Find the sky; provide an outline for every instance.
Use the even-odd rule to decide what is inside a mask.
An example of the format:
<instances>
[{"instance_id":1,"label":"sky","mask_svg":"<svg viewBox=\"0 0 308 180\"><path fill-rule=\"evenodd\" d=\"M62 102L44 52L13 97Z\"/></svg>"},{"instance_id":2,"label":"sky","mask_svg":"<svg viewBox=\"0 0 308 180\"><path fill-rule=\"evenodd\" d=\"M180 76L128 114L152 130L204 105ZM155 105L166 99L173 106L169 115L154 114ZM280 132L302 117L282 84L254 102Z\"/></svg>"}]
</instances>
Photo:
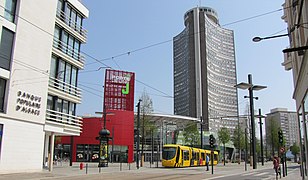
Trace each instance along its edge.
<instances>
[{"instance_id":1,"label":"sky","mask_svg":"<svg viewBox=\"0 0 308 180\"><path fill-rule=\"evenodd\" d=\"M248 74L252 74L252 81L254 85L264 85L268 88L260 91L254 91L254 96L260 98L254 101L254 109L261 109L263 114L268 114L272 108L288 108L288 110L295 111L295 102L292 98L293 88L292 71L286 71L281 64L284 60L282 50L288 47L288 37L265 40L258 43L252 42L252 38L256 36L263 37L287 33L287 24L280 18L283 14L282 8L283 0L260 0L256 1L230 0L143 0L131 0L127 1L111 0L82 0L82 2L89 10L89 18L84 20L84 27L88 32L87 42L81 49L87 56L84 70L80 71L78 83L83 92L81 104L77 106L77 115L93 115L97 112L102 111L104 76L106 66L125 71L135 72L135 105L143 92L147 93L152 99L155 113L168 114L173 114L173 44L172 39L184 29L184 14L189 10L200 5L213 8L217 11L219 20L221 26L234 31L235 39L235 51L237 70L237 82L248 82ZM239 111L240 115L246 114L248 99L243 98L249 91L239 89Z\"/></svg>"}]
</instances>

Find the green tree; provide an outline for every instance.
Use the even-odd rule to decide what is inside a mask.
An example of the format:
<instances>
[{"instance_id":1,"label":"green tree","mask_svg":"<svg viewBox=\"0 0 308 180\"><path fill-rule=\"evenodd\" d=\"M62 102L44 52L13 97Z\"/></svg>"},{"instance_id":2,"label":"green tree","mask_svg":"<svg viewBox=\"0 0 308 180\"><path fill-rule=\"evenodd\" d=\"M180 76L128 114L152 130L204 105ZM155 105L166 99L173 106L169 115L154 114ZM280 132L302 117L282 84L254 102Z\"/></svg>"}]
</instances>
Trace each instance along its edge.
<instances>
[{"instance_id":1,"label":"green tree","mask_svg":"<svg viewBox=\"0 0 308 180\"><path fill-rule=\"evenodd\" d=\"M229 142L230 140L230 131L225 127L221 128L218 132L218 137L219 141L223 144L224 152L224 158L223 156L224 162L224 167L225 165L225 144Z\"/></svg>"},{"instance_id":2,"label":"green tree","mask_svg":"<svg viewBox=\"0 0 308 180\"><path fill-rule=\"evenodd\" d=\"M267 135L266 140L269 146L271 146L272 154L273 157L275 154L275 150L276 148L278 152L279 147L278 136L278 132L280 128L280 127L277 121L272 117L268 118L266 123L270 123L269 124L266 129Z\"/></svg>"},{"instance_id":3,"label":"green tree","mask_svg":"<svg viewBox=\"0 0 308 180\"><path fill-rule=\"evenodd\" d=\"M290 147L290 150L294 156L294 162L298 161L297 160L297 155L298 155L300 151L300 147L298 146L296 142Z\"/></svg>"},{"instance_id":4,"label":"green tree","mask_svg":"<svg viewBox=\"0 0 308 180\"><path fill-rule=\"evenodd\" d=\"M191 123L188 123L186 127L184 128L183 135L185 143L186 144L190 146L194 146L198 144L200 144L201 140L200 142L200 136L197 126L197 124L193 122L189 122Z\"/></svg>"},{"instance_id":5,"label":"green tree","mask_svg":"<svg viewBox=\"0 0 308 180\"><path fill-rule=\"evenodd\" d=\"M237 126L236 127L234 131L233 136L231 139L232 142L235 148L239 150L239 163L240 161L241 155L240 157L241 150L245 148L245 138L243 130L242 131L241 127Z\"/></svg>"},{"instance_id":6,"label":"green tree","mask_svg":"<svg viewBox=\"0 0 308 180\"><path fill-rule=\"evenodd\" d=\"M258 139L256 139L256 152L258 155L258 157L261 157L261 147L260 140Z\"/></svg>"},{"instance_id":7,"label":"green tree","mask_svg":"<svg viewBox=\"0 0 308 180\"><path fill-rule=\"evenodd\" d=\"M155 131L156 129L155 123L152 121L150 121L149 114L151 114L153 111L153 103L151 98L147 93L146 91L143 91L142 95L138 98L142 100L140 105L141 121L141 155L143 158L145 139L146 137L151 134L151 132Z\"/></svg>"}]
</instances>

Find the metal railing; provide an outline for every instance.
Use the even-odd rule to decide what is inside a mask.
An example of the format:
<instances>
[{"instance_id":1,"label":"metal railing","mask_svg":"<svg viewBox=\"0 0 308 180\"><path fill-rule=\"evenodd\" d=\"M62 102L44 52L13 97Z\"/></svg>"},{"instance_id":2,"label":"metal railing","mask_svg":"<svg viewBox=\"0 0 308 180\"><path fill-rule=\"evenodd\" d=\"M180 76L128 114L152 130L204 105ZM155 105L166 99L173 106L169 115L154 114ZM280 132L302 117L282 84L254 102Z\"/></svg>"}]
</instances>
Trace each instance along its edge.
<instances>
[{"instance_id":1,"label":"metal railing","mask_svg":"<svg viewBox=\"0 0 308 180\"><path fill-rule=\"evenodd\" d=\"M75 50L73 48L59 40L55 38L54 37L53 47L59 49L61 51L74 59L75 59L79 61L83 64L85 63L85 57L79 52L75 52Z\"/></svg>"},{"instance_id":2,"label":"metal railing","mask_svg":"<svg viewBox=\"0 0 308 180\"><path fill-rule=\"evenodd\" d=\"M81 90L77 87L70 84L66 83L59 79L53 77L49 77L49 86L64 92L70 94L79 98L81 98Z\"/></svg>"},{"instance_id":3,"label":"metal railing","mask_svg":"<svg viewBox=\"0 0 308 180\"><path fill-rule=\"evenodd\" d=\"M64 125L68 125L73 126L81 131L82 127L82 117L80 117L64 113L48 109L46 109L46 121L49 121L57 123Z\"/></svg>"},{"instance_id":4,"label":"metal railing","mask_svg":"<svg viewBox=\"0 0 308 180\"><path fill-rule=\"evenodd\" d=\"M72 20L66 13L61 10L57 9L57 17L66 24L74 30L76 31L85 38L87 38L87 30L86 30L80 25L75 22L75 20Z\"/></svg>"}]
</instances>

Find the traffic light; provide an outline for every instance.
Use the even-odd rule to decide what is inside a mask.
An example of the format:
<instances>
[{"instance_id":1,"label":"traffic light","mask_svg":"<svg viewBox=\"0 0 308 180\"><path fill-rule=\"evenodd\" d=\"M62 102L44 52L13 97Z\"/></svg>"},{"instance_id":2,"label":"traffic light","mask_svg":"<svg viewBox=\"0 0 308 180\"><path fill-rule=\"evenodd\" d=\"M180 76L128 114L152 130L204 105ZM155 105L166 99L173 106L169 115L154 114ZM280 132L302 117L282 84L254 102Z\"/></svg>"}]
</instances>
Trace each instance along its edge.
<instances>
[{"instance_id":1,"label":"traffic light","mask_svg":"<svg viewBox=\"0 0 308 180\"><path fill-rule=\"evenodd\" d=\"M282 130L279 130L278 133L278 137L280 145L281 144L283 144L283 134Z\"/></svg>"},{"instance_id":2,"label":"traffic light","mask_svg":"<svg viewBox=\"0 0 308 180\"><path fill-rule=\"evenodd\" d=\"M211 148L214 148L215 140L214 136L211 134L209 137L209 143Z\"/></svg>"}]
</instances>

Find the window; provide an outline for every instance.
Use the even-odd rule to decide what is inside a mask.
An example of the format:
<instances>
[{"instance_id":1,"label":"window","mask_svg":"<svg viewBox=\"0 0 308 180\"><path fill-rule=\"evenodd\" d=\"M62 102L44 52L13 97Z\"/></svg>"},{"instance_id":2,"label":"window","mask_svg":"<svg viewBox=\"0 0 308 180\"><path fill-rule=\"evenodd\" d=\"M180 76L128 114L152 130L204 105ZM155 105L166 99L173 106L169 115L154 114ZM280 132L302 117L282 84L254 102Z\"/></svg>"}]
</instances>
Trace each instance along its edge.
<instances>
[{"instance_id":1,"label":"window","mask_svg":"<svg viewBox=\"0 0 308 180\"><path fill-rule=\"evenodd\" d=\"M66 18L65 17L66 24L69 24L70 22L70 20L71 8L66 2L65 6L66 4L65 16Z\"/></svg>"},{"instance_id":2,"label":"window","mask_svg":"<svg viewBox=\"0 0 308 180\"><path fill-rule=\"evenodd\" d=\"M47 104L47 109L52 110L54 110L58 112L62 112L66 114L69 114L75 116L76 114L76 104L72 102L58 98L58 97L50 95L48 95Z\"/></svg>"},{"instance_id":3,"label":"window","mask_svg":"<svg viewBox=\"0 0 308 180\"><path fill-rule=\"evenodd\" d=\"M54 42L53 43L54 47L59 48L60 40L60 33L61 31L59 27L57 26L55 26L54 35Z\"/></svg>"},{"instance_id":4,"label":"window","mask_svg":"<svg viewBox=\"0 0 308 180\"><path fill-rule=\"evenodd\" d=\"M4 112L4 102L5 96L6 84L6 80L1 78L0 79L0 112Z\"/></svg>"},{"instance_id":5,"label":"window","mask_svg":"<svg viewBox=\"0 0 308 180\"><path fill-rule=\"evenodd\" d=\"M72 65L64 61L60 58L53 55L51 59L50 73L50 77L52 77L58 80L59 81L65 82L66 84L70 84L73 86L77 86L77 79L78 69ZM64 84L61 84L58 86L63 87Z\"/></svg>"},{"instance_id":6,"label":"window","mask_svg":"<svg viewBox=\"0 0 308 180\"><path fill-rule=\"evenodd\" d=\"M62 11L64 6L63 5L63 0L58 0L58 2L57 7L58 11Z\"/></svg>"},{"instance_id":7,"label":"window","mask_svg":"<svg viewBox=\"0 0 308 180\"><path fill-rule=\"evenodd\" d=\"M69 26L80 34L84 36L85 35L83 29L82 31L82 26L83 18L82 14L77 10L70 4L65 0L58 0L57 9L57 17L59 18Z\"/></svg>"},{"instance_id":8,"label":"window","mask_svg":"<svg viewBox=\"0 0 308 180\"><path fill-rule=\"evenodd\" d=\"M71 81L71 85L78 87L77 86L77 68L73 67L72 68L72 73L71 77L72 75Z\"/></svg>"},{"instance_id":9,"label":"window","mask_svg":"<svg viewBox=\"0 0 308 180\"><path fill-rule=\"evenodd\" d=\"M74 49L74 59L79 59L80 46L80 42L76 39L75 38Z\"/></svg>"},{"instance_id":10,"label":"window","mask_svg":"<svg viewBox=\"0 0 308 180\"><path fill-rule=\"evenodd\" d=\"M5 10L4 15L5 19L6 19L11 22L14 22L15 17L16 5L16 1L18 0L5 0Z\"/></svg>"},{"instance_id":11,"label":"window","mask_svg":"<svg viewBox=\"0 0 308 180\"><path fill-rule=\"evenodd\" d=\"M63 52L66 53L67 53L68 45L68 33L64 31L62 31L62 35L61 39L62 43L61 41L62 46L61 47Z\"/></svg>"},{"instance_id":12,"label":"window","mask_svg":"<svg viewBox=\"0 0 308 180\"><path fill-rule=\"evenodd\" d=\"M68 45L67 53L68 52L67 54L70 56L74 55L73 54L74 44L74 38L71 36L69 36Z\"/></svg>"},{"instance_id":13,"label":"window","mask_svg":"<svg viewBox=\"0 0 308 180\"><path fill-rule=\"evenodd\" d=\"M54 97L50 95L48 95L47 102L47 109L51 109L50 110L54 109Z\"/></svg>"},{"instance_id":14,"label":"window","mask_svg":"<svg viewBox=\"0 0 308 180\"><path fill-rule=\"evenodd\" d=\"M56 74L57 70L56 72L57 65L57 61L55 56L52 56L51 60L50 73L50 77L56 78Z\"/></svg>"},{"instance_id":15,"label":"window","mask_svg":"<svg viewBox=\"0 0 308 180\"><path fill-rule=\"evenodd\" d=\"M10 70L10 65L12 53L13 42L14 38L14 33L11 31L3 27L2 32L0 44L0 67L6 69L6 70Z\"/></svg>"},{"instance_id":16,"label":"window","mask_svg":"<svg viewBox=\"0 0 308 180\"><path fill-rule=\"evenodd\" d=\"M54 35L54 40L53 45L54 47L59 49L64 53L65 53L71 57L72 57L77 60L79 60L80 56L80 48L81 42L71 35L64 30L59 27L60 26L55 26ZM61 47L60 45L61 43Z\"/></svg>"},{"instance_id":17,"label":"window","mask_svg":"<svg viewBox=\"0 0 308 180\"><path fill-rule=\"evenodd\" d=\"M76 24L76 29L80 34L82 27L82 17L78 14L77 13Z\"/></svg>"},{"instance_id":18,"label":"window","mask_svg":"<svg viewBox=\"0 0 308 180\"><path fill-rule=\"evenodd\" d=\"M76 22L75 24L76 20L76 11L74 10L71 11L70 21L70 25L74 30L75 28L75 26Z\"/></svg>"}]
</instances>

